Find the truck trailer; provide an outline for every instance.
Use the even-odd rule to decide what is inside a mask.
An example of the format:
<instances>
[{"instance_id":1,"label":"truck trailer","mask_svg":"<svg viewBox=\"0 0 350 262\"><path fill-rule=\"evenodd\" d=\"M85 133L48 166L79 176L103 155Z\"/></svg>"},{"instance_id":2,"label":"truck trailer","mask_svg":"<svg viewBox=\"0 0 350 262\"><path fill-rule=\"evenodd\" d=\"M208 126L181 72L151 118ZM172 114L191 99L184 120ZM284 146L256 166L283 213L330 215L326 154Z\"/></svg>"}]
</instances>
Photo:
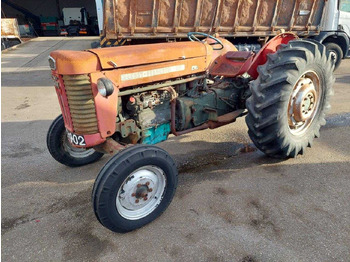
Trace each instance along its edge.
<instances>
[{"instance_id":1,"label":"truck trailer","mask_svg":"<svg viewBox=\"0 0 350 262\"><path fill-rule=\"evenodd\" d=\"M161 42L169 42L186 40L188 32L201 32L213 35L215 34L230 40L241 51L258 51L264 44L281 30L292 32L302 38L311 38L323 43L336 59L336 68L340 63L342 58L346 57L349 49L350 21L350 0L251 0L247 1L239 0L163 0L159 1L153 0L145 0L141 1L135 0L105 0L103 8L104 12L103 27L100 43L101 47L116 46L127 44L137 44Z\"/></svg>"}]
</instances>

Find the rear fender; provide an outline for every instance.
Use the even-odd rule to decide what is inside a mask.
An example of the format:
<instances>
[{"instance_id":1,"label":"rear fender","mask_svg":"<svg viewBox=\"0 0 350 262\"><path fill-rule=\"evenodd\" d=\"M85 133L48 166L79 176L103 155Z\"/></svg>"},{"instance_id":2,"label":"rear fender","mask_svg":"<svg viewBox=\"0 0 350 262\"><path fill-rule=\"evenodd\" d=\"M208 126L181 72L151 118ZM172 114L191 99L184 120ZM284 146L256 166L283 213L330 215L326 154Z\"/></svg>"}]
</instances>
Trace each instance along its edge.
<instances>
[{"instance_id":1,"label":"rear fender","mask_svg":"<svg viewBox=\"0 0 350 262\"><path fill-rule=\"evenodd\" d=\"M290 41L293 40L298 39L298 36L292 33L283 33L278 35L273 38L267 43L266 43L255 57L250 66L247 72L253 79L257 78L259 74L257 71L258 66L265 64L267 61L267 55L271 53L275 53L280 45L282 44L286 44Z\"/></svg>"}]
</instances>

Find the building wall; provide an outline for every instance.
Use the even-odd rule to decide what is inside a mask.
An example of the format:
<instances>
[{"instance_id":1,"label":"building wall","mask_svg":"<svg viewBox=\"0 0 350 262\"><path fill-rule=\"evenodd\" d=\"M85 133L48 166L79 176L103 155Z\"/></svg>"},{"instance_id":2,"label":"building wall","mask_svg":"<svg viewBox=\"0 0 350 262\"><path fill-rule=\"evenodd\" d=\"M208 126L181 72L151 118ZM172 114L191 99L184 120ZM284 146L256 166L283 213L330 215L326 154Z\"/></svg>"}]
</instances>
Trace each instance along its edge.
<instances>
[{"instance_id":1,"label":"building wall","mask_svg":"<svg viewBox=\"0 0 350 262\"><path fill-rule=\"evenodd\" d=\"M25 0L27 1L19 0L12 0L10 1L26 9L35 15L40 16L40 15L45 16L49 16L62 17L62 8L67 7L85 7L90 16L96 16L97 14L96 9L96 5L94 0L57 0ZM2 18L4 13L6 17L11 18L17 18L19 23L20 24L24 24L28 22L25 20L24 15L20 12L12 8L3 2L2 3ZM57 1L59 5L59 9L58 10Z\"/></svg>"}]
</instances>

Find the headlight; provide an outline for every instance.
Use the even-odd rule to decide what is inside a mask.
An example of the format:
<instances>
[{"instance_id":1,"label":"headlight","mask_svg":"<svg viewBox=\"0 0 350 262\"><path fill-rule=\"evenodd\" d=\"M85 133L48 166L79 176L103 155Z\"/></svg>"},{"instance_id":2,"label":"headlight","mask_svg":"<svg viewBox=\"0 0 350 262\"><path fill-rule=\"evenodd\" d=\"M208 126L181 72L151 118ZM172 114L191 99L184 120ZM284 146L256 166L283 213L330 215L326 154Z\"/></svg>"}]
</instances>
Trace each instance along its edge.
<instances>
[{"instance_id":1,"label":"headlight","mask_svg":"<svg viewBox=\"0 0 350 262\"><path fill-rule=\"evenodd\" d=\"M51 70L56 70L56 62L54 58L50 56L48 57L49 65Z\"/></svg>"},{"instance_id":2,"label":"headlight","mask_svg":"<svg viewBox=\"0 0 350 262\"><path fill-rule=\"evenodd\" d=\"M97 81L97 85L98 91L102 96L107 97L111 95L113 93L114 89L113 83L108 79L106 78L99 78Z\"/></svg>"}]
</instances>

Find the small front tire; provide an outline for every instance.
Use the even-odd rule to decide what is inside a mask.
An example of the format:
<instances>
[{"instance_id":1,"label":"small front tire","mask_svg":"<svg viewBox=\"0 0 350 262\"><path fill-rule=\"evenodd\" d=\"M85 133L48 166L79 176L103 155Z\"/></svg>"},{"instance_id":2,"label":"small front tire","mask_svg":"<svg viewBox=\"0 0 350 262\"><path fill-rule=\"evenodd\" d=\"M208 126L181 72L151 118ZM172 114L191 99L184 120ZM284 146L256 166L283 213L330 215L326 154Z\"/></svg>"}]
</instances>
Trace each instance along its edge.
<instances>
[{"instance_id":1,"label":"small front tire","mask_svg":"<svg viewBox=\"0 0 350 262\"><path fill-rule=\"evenodd\" d=\"M92 148L87 149L83 148L76 148L72 146L68 140L64 123L63 117L64 116L60 115L53 121L48 131L47 136L47 147L52 157L57 161L67 166L72 167L76 167L86 165L94 162L101 158L104 154L96 151Z\"/></svg>"},{"instance_id":2,"label":"small front tire","mask_svg":"<svg viewBox=\"0 0 350 262\"><path fill-rule=\"evenodd\" d=\"M101 170L95 182L92 194L92 199L94 211L97 218L101 224L112 231L121 233L131 231L141 227L151 222L161 215L166 209L172 200L176 190L178 173L174 161L164 150L154 146L139 145L135 145L120 152L110 159Z\"/></svg>"}]
</instances>

